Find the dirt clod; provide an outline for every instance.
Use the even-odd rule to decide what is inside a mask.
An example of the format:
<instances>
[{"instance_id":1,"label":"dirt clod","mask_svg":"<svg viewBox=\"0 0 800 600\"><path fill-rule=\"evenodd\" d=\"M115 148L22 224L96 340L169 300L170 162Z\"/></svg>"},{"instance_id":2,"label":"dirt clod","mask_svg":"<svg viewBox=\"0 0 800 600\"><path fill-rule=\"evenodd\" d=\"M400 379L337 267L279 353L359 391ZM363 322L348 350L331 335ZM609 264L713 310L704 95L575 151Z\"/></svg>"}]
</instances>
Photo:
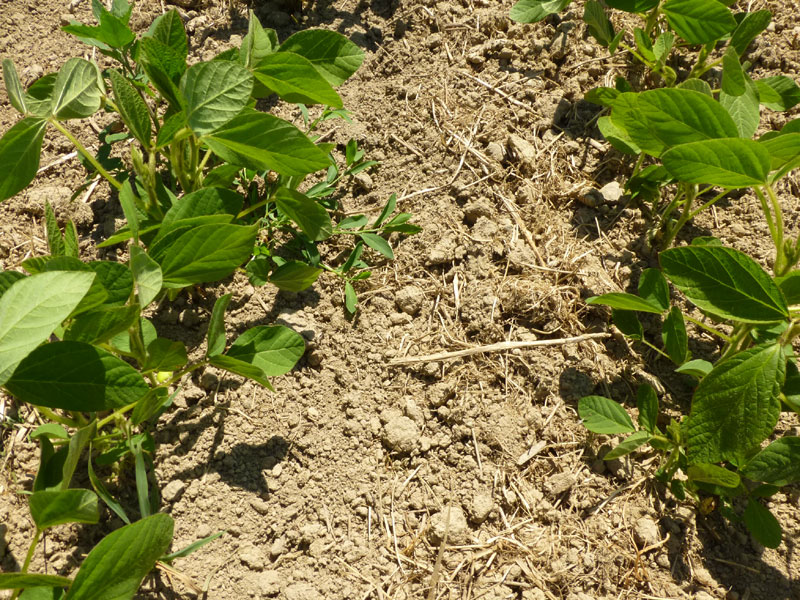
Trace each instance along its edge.
<instances>
[{"instance_id":1,"label":"dirt clod","mask_svg":"<svg viewBox=\"0 0 800 600\"><path fill-rule=\"evenodd\" d=\"M442 543L445 537L445 529L447 526L447 543L450 545L457 545L466 542L469 530L466 517L461 507L457 506L444 507L439 513L432 514L429 534L429 538L432 543L437 545ZM449 513L449 526L447 525L448 521L448 511Z\"/></svg>"},{"instance_id":2,"label":"dirt clod","mask_svg":"<svg viewBox=\"0 0 800 600\"><path fill-rule=\"evenodd\" d=\"M323 596L319 592L319 591L310 584L300 582L302 583L293 583L286 588L284 592L286 600L323 600Z\"/></svg>"},{"instance_id":3,"label":"dirt clod","mask_svg":"<svg viewBox=\"0 0 800 600\"><path fill-rule=\"evenodd\" d=\"M545 483L544 486L545 491L551 498L555 498L568 491L575 485L576 479L574 475L567 472L552 475Z\"/></svg>"},{"instance_id":4,"label":"dirt clod","mask_svg":"<svg viewBox=\"0 0 800 600\"><path fill-rule=\"evenodd\" d=\"M261 593L266 596L274 596L278 594L283 583L283 579L279 571L269 569L271 570L266 570L256 575L255 579Z\"/></svg>"},{"instance_id":5,"label":"dirt clod","mask_svg":"<svg viewBox=\"0 0 800 600\"><path fill-rule=\"evenodd\" d=\"M402 453L410 453L418 448L420 431L416 424L410 418L403 416L397 416L388 421L384 427L384 431L383 442L392 450Z\"/></svg>"},{"instance_id":6,"label":"dirt clod","mask_svg":"<svg viewBox=\"0 0 800 600\"><path fill-rule=\"evenodd\" d=\"M415 286L406 286L398 291L395 297L395 301L398 308L403 312L413 317L417 315L420 310L425 297L424 292L419 288Z\"/></svg>"},{"instance_id":7,"label":"dirt clod","mask_svg":"<svg viewBox=\"0 0 800 600\"><path fill-rule=\"evenodd\" d=\"M172 480L164 487L161 493L163 499L168 502L174 502L182 496L185 490L185 483L180 480Z\"/></svg>"},{"instance_id":8,"label":"dirt clod","mask_svg":"<svg viewBox=\"0 0 800 600\"><path fill-rule=\"evenodd\" d=\"M536 167L538 154L536 148L529 142L517 134L512 134L508 136L507 145L511 153L519 164L521 170L526 174L534 174Z\"/></svg>"},{"instance_id":9,"label":"dirt clod","mask_svg":"<svg viewBox=\"0 0 800 600\"><path fill-rule=\"evenodd\" d=\"M472 521L479 524L484 522L489 516L494 506L492 495L487 492L477 493L473 498L470 508L470 516Z\"/></svg>"},{"instance_id":10,"label":"dirt clod","mask_svg":"<svg viewBox=\"0 0 800 600\"><path fill-rule=\"evenodd\" d=\"M660 532L657 524L652 518L645 516L636 521L634 528L634 537L638 545L642 548L651 546L657 544L660 539Z\"/></svg>"}]
</instances>

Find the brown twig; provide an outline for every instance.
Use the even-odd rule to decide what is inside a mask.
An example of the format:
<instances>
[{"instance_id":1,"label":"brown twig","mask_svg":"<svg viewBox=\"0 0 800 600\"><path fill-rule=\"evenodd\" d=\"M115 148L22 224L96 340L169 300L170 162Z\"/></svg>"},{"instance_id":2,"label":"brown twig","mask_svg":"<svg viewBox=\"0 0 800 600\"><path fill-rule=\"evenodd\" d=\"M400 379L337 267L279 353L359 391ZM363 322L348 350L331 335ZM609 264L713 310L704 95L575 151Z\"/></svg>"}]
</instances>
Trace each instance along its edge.
<instances>
[{"instance_id":1,"label":"brown twig","mask_svg":"<svg viewBox=\"0 0 800 600\"><path fill-rule=\"evenodd\" d=\"M417 363L438 361L484 353L530 348L533 347L561 345L580 342L592 339L601 339L610 337L610 333L593 333L573 337L548 340L522 341L509 341L459 350L412 357L396 358L389 361L389 365L393 366Z\"/></svg>"}]
</instances>

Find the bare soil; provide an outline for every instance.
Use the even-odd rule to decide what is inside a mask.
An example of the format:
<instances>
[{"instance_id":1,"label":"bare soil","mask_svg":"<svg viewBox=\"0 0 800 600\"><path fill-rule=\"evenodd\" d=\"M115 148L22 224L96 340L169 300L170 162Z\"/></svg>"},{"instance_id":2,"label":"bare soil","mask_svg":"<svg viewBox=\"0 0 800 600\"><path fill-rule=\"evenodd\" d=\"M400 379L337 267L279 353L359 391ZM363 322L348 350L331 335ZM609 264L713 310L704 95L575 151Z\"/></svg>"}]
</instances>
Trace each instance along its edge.
<instances>
[{"instance_id":1,"label":"bare soil","mask_svg":"<svg viewBox=\"0 0 800 600\"><path fill-rule=\"evenodd\" d=\"M561 16L536 25L516 25L508 19L511 0L318 0L310 6L279 0L253 2L255 13L283 39L300 28L329 27L351 37L367 54L363 68L340 90L355 123L336 122L331 139L342 144L353 137L380 166L359 184L350 183L342 200L347 211L377 212L392 192L425 231L397 243L397 261L384 263L358 289L362 305L355 319L345 317L341 282L326 278L301 295L254 288L240 275L211 289L207 298L184 297L155 321L159 331L200 349L214 297L234 293L229 335L256 324L284 323L303 333L310 349L293 372L275 381L276 394L211 369L185 384L173 410L159 423L157 475L163 490L163 509L176 519L175 549L222 529L228 534L175 565L212 599L273 598L289 600L685 598L800 599L799 488L775 495L770 506L784 528L784 542L776 551L760 547L741 526L727 524L715 511L704 516L651 483L654 459L604 462L597 457L608 439L589 435L577 420L577 399L592 392L629 400L638 384L659 374L669 384L660 401L674 414L685 412L691 381L670 375L673 367L618 335L531 349L480 353L461 358L392 364L393 359L411 358L502 342L568 338L610 330L607 311L584 304L589 295L634 287L641 270L654 264L643 243L647 225L636 208L586 192L614 181L622 183L633 165L604 142L595 125L598 108L581 100L585 91L630 71L624 55L611 58L586 35L580 0ZM45 251L41 219L44 198L58 203L60 213L77 220L87 257L122 215L104 183L68 202L86 173L75 158L45 170L28 190L0 206L0 266L14 269L28 256ZM85 50L58 28L63 19L91 20L89 1L8 0L0 4L0 55L14 59L26 84ZM32 531L25 498L38 461L36 446L25 438L37 416L1 397L0 408L18 424L5 429L0 477L0 565L5 572L20 568ZM768 264L771 245L756 201L743 195L700 217L686 236L712 234ZM796 1L753 0L748 9L771 8L776 21L750 50L756 74L800 76ZM233 0L212 0L196 7L181 1L194 56L206 59L234 43L246 32L248 6ZM100 527L60 527L46 539L32 563L36 571L70 574L105 531ZM189 598L192 591L178 578L163 574L147 583L138 598ZM133 25L141 31L169 4L143 0L134 9ZM790 177L781 192L792 233L797 234L797 179ZM42 167L73 151L65 139L53 136L46 141ZM0 130L5 131L17 118L3 91L0 95ZM777 127L793 114L768 113L763 127ZM711 341L699 338L694 354L714 356ZM282 117L300 119L293 107L279 106ZM796 417L780 426L798 433Z\"/></svg>"}]
</instances>

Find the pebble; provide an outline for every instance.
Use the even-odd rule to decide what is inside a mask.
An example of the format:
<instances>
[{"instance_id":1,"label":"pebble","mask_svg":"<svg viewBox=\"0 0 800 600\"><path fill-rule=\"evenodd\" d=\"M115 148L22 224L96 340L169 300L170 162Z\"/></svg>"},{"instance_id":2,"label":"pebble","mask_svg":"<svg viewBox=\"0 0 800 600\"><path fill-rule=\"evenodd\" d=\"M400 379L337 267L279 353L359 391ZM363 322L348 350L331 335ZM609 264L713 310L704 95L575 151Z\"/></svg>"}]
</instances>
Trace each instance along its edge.
<instances>
[{"instance_id":1,"label":"pebble","mask_svg":"<svg viewBox=\"0 0 800 600\"><path fill-rule=\"evenodd\" d=\"M502 162L505 157L505 150L503 146L499 143L495 142L489 142L486 147L485 152L488 157L498 162Z\"/></svg>"},{"instance_id":2,"label":"pebble","mask_svg":"<svg viewBox=\"0 0 800 600\"><path fill-rule=\"evenodd\" d=\"M263 556L259 548L251 544L244 547L241 551L239 557L244 564L254 570L261 570L264 566L264 561Z\"/></svg>"},{"instance_id":3,"label":"pebble","mask_svg":"<svg viewBox=\"0 0 800 600\"><path fill-rule=\"evenodd\" d=\"M358 188L367 193L371 191L374 187L374 183L370 175L363 171L355 175L354 180Z\"/></svg>"},{"instance_id":4,"label":"pebble","mask_svg":"<svg viewBox=\"0 0 800 600\"><path fill-rule=\"evenodd\" d=\"M487 519L494 506L492 495L487 492L481 492L474 496L470 510L472 522L481 523Z\"/></svg>"},{"instance_id":5,"label":"pebble","mask_svg":"<svg viewBox=\"0 0 800 600\"><path fill-rule=\"evenodd\" d=\"M545 492L552 498L555 498L571 489L576 484L576 479L573 474L564 472L566 473L559 473L552 476L545 482L544 487Z\"/></svg>"},{"instance_id":6,"label":"pebble","mask_svg":"<svg viewBox=\"0 0 800 600\"><path fill-rule=\"evenodd\" d=\"M457 545L467 542L468 526L466 517L461 507L455 506L449 507L449 526L447 529L447 543L451 545ZM446 506L443 510L435 514L431 517L430 528L428 536L431 542L436 545L442 543L445 535L445 530L448 519L448 509Z\"/></svg>"},{"instance_id":7,"label":"pebble","mask_svg":"<svg viewBox=\"0 0 800 600\"><path fill-rule=\"evenodd\" d=\"M425 295L421 289L415 286L405 286L398 291L395 297L395 302L397 306L402 312L411 316L416 316L420 311Z\"/></svg>"},{"instance_id":8,"label":"pebble","mask_svg":"<svg viewBox=\"0 0 800 600\"><path fill-rule=\"evenodd\" d=\"M256 584L261 594L268 596L276 596L280 591L281 586L283 582L281 574L276 570L265 570L258 574L255 579Z\"/></svg>"},{"instance_id":9,"label":"pebble","mask_svg":"<svg viewBox=\"0 0 800 600\"><path fill-rule=\"evenodd\" d=\"M302 583L294 583L290 585L285 589L284 593L286 600L323 600L323 596L310 584L300 582Z\"/></svg>"},{"instance_id":10,"label":"pebble","mask_svg":"<svg viewBox=\"0 0 800 600\"><path fill-rule=\"evenodd\" d=\"M660 540L660 532L657 523L651 518L647 516L643 516L635 524L633 533L637 544L641 548L648 547L657 544Z\"/></svg>"},{"instance_id":11,"label":"pebble","mask_svg":"<svg viewBox=\"0 0 800 600\"><path fill-rule=\"evenodd\" d=\"M185 490L185 483L180 480L173 480L164 487L162 491L162 497L165 501L170 502L176 501L181 497Z\"/></svg>"},{"instance_id":12,"label":"pebble","mask_svg":"<svg viewBox=\"0 0 800 600\"><path fill-rule=\"evenodd\" d=\"M420 434L419 428L410 418L403 416L398 416L387 422L384 427L384 431L383 440L389 448L395 451L403 453L410 453L418 447Z\"/></svg>"},{"instance_id":13,"label":"pebble","mask_svg":"<svg viewBox=\"0 0 800 600\"><path fill-rule=\"evenodd\" d=\"M507 140L507 145L511 153L516 159L519 164L522 171L527 174L533 174L535 169L537 154L536 148L529 142L523 138L515 134L510 134Z\"/></svg>"},{"instance_id":14,"label":"pebble","mask_svg":"<svg viewBox=\"0 0 800 600\"><path fill-rule=\"evenodd\" d=\"M617 181L612 181L601 187L599 191L606 203L615 203L619 201L624 194L624 189Z\"/></svg>"},{"instance_id":15,"label":"pebble","mask_svg":"<svg viewBox=\"0 0 800 600\"><path fill-rule=\"evenodd\" d=\"M269 504L263 500L259 498L254 498L250 500L250 504L253 509L260 514L265 515L269 512L270 508Z\"/></svg>"},{"instance_id":16,"label":"pebble","mask_svg":"<svg viewBox=\"0 0 800 600\"><path fill-rule=\"evenodd\" d=\"M287 544L285 538L276 538L272 543L270 547L269 553L272 560L274 560L287 551Z\"/></svg>"}]
</instances>

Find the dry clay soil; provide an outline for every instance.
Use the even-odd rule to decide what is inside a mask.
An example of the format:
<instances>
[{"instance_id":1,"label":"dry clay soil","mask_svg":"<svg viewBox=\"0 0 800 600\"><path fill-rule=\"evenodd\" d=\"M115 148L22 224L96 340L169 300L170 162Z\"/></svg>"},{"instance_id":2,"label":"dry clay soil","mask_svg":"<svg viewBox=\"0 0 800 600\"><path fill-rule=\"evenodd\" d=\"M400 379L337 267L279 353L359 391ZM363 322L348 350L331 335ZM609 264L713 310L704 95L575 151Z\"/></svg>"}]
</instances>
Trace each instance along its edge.
<instances>
[{"instance_id":1,"label":"dry clay soil","mask_svg":"<svg viewBox=\"0 0 800 600\"><path fill-rule=\"evenodd\" d=\"M156 475L162 486L162 509L176 519L174 549L223 529L227 535L174 565L213 599L278 598L287 600L689 598L800 599L798 488L787 488L770 503L784 530L784 541L776 551L760 547L741 526L727 524L715 511L704 516L649 482L657 463L653 456L605 463L597 457L609 439L589 436L577 421L577 399L594 392L629 401L637 385L657 374L668 383L660 401L670 415L685 413L692 382L671 375L672 366L618 336L396 365L391 361L509 341L552 340L612 331L607 310L585 306L587 296L634 287L641 269L656 265L642 243L647 229L640 213L615 192L613 182L623 183L632 163L605 144L594 123L599 109L581 100L584 92L621 74L637 77L624 55L611 58L586 36L581 1L545 23L523 26L509 21L510 0L318 0L310 6L214 0L196 7L181 1L194 58L207 59L242 39L249 7L284 39L299 28L330 27L352 38L366 53L365 65L340 90L354 123L333 122L327 135L341 145L353 137L381 167L346 185L341 198L345 211L375 214L392 192L425 230L417 236L395 240L397 261L379 262L371 279L358 285L361 305L356 318L345 317L341 282L323 278L308 292L290 295L253 287L240 275L210 288L207 298L183 297L155 318L160 333L183 340L199 354L214 297L232 291L228 338L255 324L285 323L303 334L310 348L293 372L275 381L276 394L211 369L186 383L172 410L159 421ZM0 265L13 270L28 256L45 252L41 218L45 198L78 223L85 257L123 258L121 249L100 255L94 245L120 223L121 211L104 184L68 203L86 173L75 159L46 169L28 190L0 206ZM71 18L91 23L89 1L7 0L0 2L0 56L13 58L26 84L75 55L91 55L58 28ZM37 447L25 438L37 416L4 397L1 406L23 426L5 428L0 479L0 556L4 572L20 568L33 529L21 490L29 489L37 462ZM800 74L798 2L753 0L747 7L772 9L775 23L749 50L756 76ZM700 217L684 239L709 233L769 264L771 246L757 204L745 194ZM57 527L39 548L31 568L40 572L71 574L94 543L120 522L109 516L104 527ZM148 580L136 598L187 598L193 593L181 579L163 573ZM170 3L137 2L131 24L141 32ZM792 235L797 233L797 185L791 177L781 190ZM55 134L46 139L42 167L73 151ZM3 91L0 95L0 130L6 131L17 118ZM695 356L714 357L715 346L696 332ZM762 127L776 128L793 115L765 111ZM135 508L129 473L119 482L124 498ZM297 121L297 108L278 105L278 114ZM780 423L782 433L797 427L796 419ZM91 123L74 129L90 140Z\"/></svg>"}]
</instances>

